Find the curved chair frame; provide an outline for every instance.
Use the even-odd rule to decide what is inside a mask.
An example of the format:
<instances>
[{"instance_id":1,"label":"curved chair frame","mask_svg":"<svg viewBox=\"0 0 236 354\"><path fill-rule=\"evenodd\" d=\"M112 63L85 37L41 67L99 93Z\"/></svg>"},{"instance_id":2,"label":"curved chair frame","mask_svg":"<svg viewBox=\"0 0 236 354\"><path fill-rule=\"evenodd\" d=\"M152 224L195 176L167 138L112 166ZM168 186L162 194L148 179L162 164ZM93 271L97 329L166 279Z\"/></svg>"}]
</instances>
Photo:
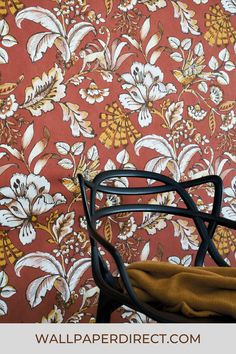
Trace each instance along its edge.
<instances>
[{"instance_id":1,"label":"curved chair frame","mask_svg":"<svg viewBox=\"0 0 236 354\"><path fill-rule=\"evenodd\" d=\"M215 263L219 266L229 266L219 253L212 240L216 228L219 224L236 230L236 222L220 217L223 186L221 178L215 175L208 176L193 180L179 183L170 178L163 175L152 172L135 170L113 170L99 173L92 182L84 180L82 174L78 175L81 191L82 200L88 228L88 231L91 243L92 261L92 269L94 280L100 290L99 300L96 319L96 323L103 323L110 322L110 317L113 311L119 307L125 305L138 311L159 322L167 323L206 322L233 322L231 318L220 316L212 316L208 318L186 318L185 316L173 313L165 312L146 303L141 302L137 297L132 287L122 259L119 253L114 246L102 237L96 230L96 221L104 217L117 213L143 211L157 212L187 217L193 220L201 238L201 242L195 258L195 266L202 266L207 252L210 254ZM131 204L117 205L110 207L104 207L96 210L95 206L96 194L99 192L118 195L144 195L162 193L172 191L177 192L187 207L183 208L169 206L148 204ZM211 182L214 186L215 192L212 211L211 214L200 212L186 189ZM124 188L107 186L103 183L119 177L132 177L146 180L148 179L163 183L159 186L135 187ZM107 267L105 262L98 248L98 244L102 245L112 257L116 265L127 294L122 293L117 287L117 277L113 276ZM90 191L90 197L88 202L86 191L86 186Z\"/></svg>"}]
</instances>

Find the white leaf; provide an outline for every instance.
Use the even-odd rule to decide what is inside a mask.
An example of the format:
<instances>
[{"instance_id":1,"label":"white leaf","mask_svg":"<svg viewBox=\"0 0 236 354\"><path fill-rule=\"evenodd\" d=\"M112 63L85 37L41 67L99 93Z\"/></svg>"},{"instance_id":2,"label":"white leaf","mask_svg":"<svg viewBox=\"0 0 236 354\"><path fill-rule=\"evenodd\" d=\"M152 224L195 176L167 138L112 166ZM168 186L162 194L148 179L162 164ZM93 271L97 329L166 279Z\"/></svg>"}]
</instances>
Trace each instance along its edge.
<instances>
[{"instance_id":1,"label":"white leaf","mask_svg":"<svg viewBox=\"0 0 236 354\"><path fill-rule=\"evenodd\" d=\"M228 156L235 164L236 162L236 155L234 155L228 152L223 153Z\"/></svg>"},{"instance_id":2,"label":"white leaf","mask_svg":"<svg viewBox=\"0 0 236 354\"><path fill-rule=\"evenodd\" d=\"M105 165L104 168L105 171L114 170L116 169L116 167L114 163L110 158Z\"/></svg>"},{"instance_id":3,"label":"white leaf","mask_svg":"<svg viewBox=\"0 0 236 354\"><path fill-rule=\"evenodd\" d=\"M7 314L7 310L8 310L6 303L2 300L0 298L0 316L3 316Z\"/></svg>"},{"instance_id":4,"label":"white leaf","mask_svg":"<svg viewBox=\"0 0 236 354\"><path fill-rule=\"evenodd\" d=\"M84 258L76 261L70 269L67 274L67 277L70 291L73 291L77 285L80 279L85 272L91 265L91 259L89 258Z\"/></svg>"},{"instance_id":5,"label":"white leaf","mask_svg":"<svg viewBox=\"0 0 236 354\"><path fill-rule=\"evenodd\" d=\"M168 40L171 47L175 49L178 49L180 45L180 40L178 38L174 37L168 37Z\"/></svg>"},{"instance_id":6,"label":"white leaf","mask_svg":"<svg viewBox=\"0 0 236 354\"><path fill-rule=\"evenodd\" d=\"M34 159L40 154L42 153L47 146L48 142L48 138L44 138L42 139L36 143L31 152L28 158L28 162L30 166L33 160Z\"/></svg>"},{"instance_id":7,"label":"white leaf","mask_svg":"<svg viewBox=\"0 0 236 354\"><path fill-rule=\"evenodd\" d=\"M17 44L17 40L12 36L11 35L8 35L4 36L2 40L2 44L7 47L11 47Z\"/></svg>"},{"instance_id":8,"label":"white leaf","mask_svg":"<svg viewBox=\"0 0 236 354\"><path fill-rule=\"evenodd\" d=\"M0 144L0 148L4 148L5 149L11 154L18 159L21 159L21 155L19 151L15 148L13 148L10 146L6 144Z\"/></svg>"},{"instance_id":9,"label":"white leaf","mask_svg":"<svg viewBox=\"0 0 236 354\"><path fill-rule=\"evenodd\" d=\"M64 30L62 25L55 15L50 11L48 9L37 6L38 7L30 7L26 8L19 12L18 13L15 18L16 23L19 28L21 28L21 22L25 19L27 19L35 22L40 24L44 27L50 31L54 33L60 33L64 38L66 34Z\"/></svg>"},{"instance_id":10,"label":"white leaf","mask_svg":"<svg viewBox=\"0 0 236 354\"><path fill-rule=\"evenodd\" d=\"M67 159L63 159L59 161L58 164L59 165L65 169L71 169L73 168L73 164L71 160Z\"/></svg>"},{"instance_id":11,"label":"white leaf","mask_svg":"<svg viewBox=\"0 0 236 354\"><path fill-rule=\"evenodd\" d=\"M9 26L5 19L1 19L0 22L0 36L2 37L6 36L9 32Z\"/></svg>"},{"instance_id":12,"label":"white leaf","mask_svg":"<svg viewBox=\"0 0 236 354\"><path fill-rule=\"evenodd\" d=\"M141 40L144 41L148 34L150 30L150 17L148 17L144 22L141 28L140 32Z\"/></svg>"},{"instance_id":13,"label":"white leaf","mask_svg":"<svg viewBox=\"0 0 236 354\"><path fill-rule=\"evenodd\" d=\"M225 10L230 12L232 14L236 14L236 4L235 0L221 0L221 2Z\"/></svg>"},{"instance_id":14,"label":"white leaf","mask_svg":"<svg viewBox=\"0 0 236 354\"><path fill-rule=\"evenodd\" d=\"M171 256L169 257L168 258L168 262L174 264L179 265L180 264L180 260L179 257L175 256Z\"/></svg>"},{"instance_id":15,"label":"white leaf","mask_svg":"<svg viewBox=\"0 0 236 354\"><path fill-rule=\"evenodd\" d=\"M201 42L200 42L194 47L194 51L195 55L199 56L199 57L204 55L204 50L203 46Z\"/></svg>"},{"instance_id":16,"label":"white leaf","mask_svg":"<svg viewBox=\"0 0 236 354\"><path fill-rule=\"evenodd\" d=\"M213 70L215 71L216 70L219 68L219 64L217 60L214 56L212 56L209 62L209 67Z\"/></svg>"},{"instance_id":17,"label":"white leaf","mask_svg":"<svg viewBox=\"0 0 236 354\"><path fill-rule=\"evenodd\" d=\"M150 39L148 42L147 47L146 45L146 49L145 52L147 56L149 52L152 48L153 48L159 43L160 39L160 35L156 34L154 34Z\"/></svg>"},{"instance_id":18,"label":"white leaf","mask_svg":"<svg viewBox=\"0 0 236 354\"><path fill-rule=\"evenodd\" d=\"M56 38L54 44L61 54L63 60L67 63L69 62L71 58L71 54L70 49L67 42L65 38L60 36Z\"/></svg>"},{"instance_id":19,"label":"white leaf","mask_svg":"<svg viewBox=\"0 0 236 354\"><path fill-rule=\"evenodd\" d=\"M219 84L224 85L228 85L230 81L229 77L227 73L223 71L219 71L218 75L217 76L217 80Z\"/></svg>"},{"instance_id":20,"label":"white leaf","mask_svg":"<svg viewBox=\"0 0 236 354\"><path fill-rule=\"evenodd\" d=\"M174 61L178 62L182 62L183 61L183 57L180 53L176 52L172 53L170 56Z\"/></svg>"},{"instance_id":21,"label":"white leaf","mask_svg":"<svg viewBox=\"0 0 236 354\"><path fill-rule=\"evenodd\" d=\"M150 64L155 65L155 64L157 60L165 49L164 47L159 47L157 51L156 49L152 54L150 58Z\"/></svg>"},{"instance_id":22,"label":"white leaf","mask_svg":"<svg viewBox=\"0 0 236 354\"><path fill-rule=\"evenodd\" d=\"M74 224L75 213L73 212L69 212L71 213L61 214L59 218L57 218L56 222L53 226L52 228L53 232L57 239L59 243L68 235L73 232L73 228L72 227Z\"/></svg>"},{"instance_id":23,"label":"white leaf","mask_svg":"<svg viewBox=\"0 0 236 354\"><path fill-rule=\"evenodd\" d=\"M26 293L27 299L29 302L32 308L37 306L38 305L42 302L42 298L45 296L46 292L51 290L56 280L59 276L57 275L48 275L38 278L31 282L27 289Z\"/></svg>"},{"instance_id":24,"label":"white leaf","mask_svg":"<svg viewBox=\"0 0 236 354\"><path fill-rule=\"evenodd\" d=\"M22 139L22 144L23 150L24 150L28 147L32 140L34 133L34 123L31 123L27 128L24 133Z\"/></svg>"},{"instance_id":25,"label":"white leaf","mask_svg":"<svg viewBox=\"0 0 236 354\"><path fill-rule=\"evenodd\" d=\"M64 278L60 277L58 277L55 282L54 285L58 292L60 292L61 296L65 303L67 303L69 300L71 295L69 287L67 282Z\"/></svg>"},{"instance_id":26,"label":"white leaf","mask_svg":"<svg viewBox=\"0 0 236 354\"><path fill-rule=\"evenodd\" d=\"M122 37L126 39L137 49L141 48L140 47L140 46L136 39L135 39L128 35L122 35Z\"/></svg>"},{"instance_id":27,"label":"white leaf","mask_svg":"<svg viewBox=\"0 0 236 354\"><path fill-rule=\"evenodd\" d=\"M4 50L6 49L0 48L0 64L4 64L8 63L8 55L6 51Z\"/></svg>"},{"instance_id":28,"label":"white leaf","mask_svg":"<svg viewBox=\"0 0 236 354\"><path fill-rule=\"evenodd\" d=\"M70 145L68 143L62 142L57 142L56 144L56 148L58 152L62 155L67 155L70 151Z\"/></svg>"},{"instance_id":29,"label":"white leaf","mask_svg":"<svg viewBox=\"0 0 236 354\"><path fill-rule=\"evenodd\" d=\"M173 149L169 143L161 136L160 136L153 134L152 135L148 135L138 140L135 145L135 150L137 155L139 155L139 151L142 147L146 147L154 150L167 157L171 157L171 158L175 159L175 154Z\"/></svg>"},{"instance_id":30,"label":"white leaf","mask_svg":"<svg viewBox=\"0 0 236 354\"><path fill-rule=\"evenodd\" d=\"M142 261L146 261L148 258L150 251L150 241L148 241L145 245L141 252L140 256L140 260Z\"/></svg>"},{"instance_id":31,"label":"white leaf","mask_svg":"<svg viewBox=\"0 0 236 354\"><path fill-rule=\"evenodd\" d=\"M74 144L71 148L72 153L77 156L78 155L79 155L83 152L84 148L84 143L80 142L78 142Z\"/></svg>"},{"instance_id":32,"label":"white leaf","mask_svg":"<svg viewBox=\"0 0 236 354\"><path fill-rule=\"evenodd\" d=\"M185 33L191 33L194 35L200 35L201 33L197 24L197 20L194 19L195 12L194 11L189 9L187 4L181 1L171 1L172 4L174 8L174 17L180 19L181 30Z\"/></svg>"},{"instance_id":33,"label":"white leaf","mask_svg":"<svg viewBox=\"0 0 236 354\"><path fill-rule=\"evenodd\" d=\"M85 111L80 111L79 107L78 105L67 102L68 103L60 103L60 105L63 111L63 120L66 121L71 121L70 126L72 133L73 137L78 137L82 135L87 138L92 138L94 137L94 133L92 128L91 127L91 122L86 119L88 115L89 114Z\"/></svg>"},{"instance_id":34,"label":"white leaf","mask_svg":"<svg viewBox=\"0 0 236 354\"><path fill-rule=\"evenodd\" d=\"M198 145L194 144L190 144L190 145L185 146L180 153L178 157L178 162L179 168L181 173L184 173L188 165L188 164L192 158L196 153L201 151Z\"/></svg>"},{"instance_id":35,"label":"white leaf","mask_svg":"<svg viewBox=\"0 0 236 354\"><path fill-rule=\"evenodd\" d=\"M87 152L87 156L89 160L94 161L97 159L98 159L99 155L98 150L96 146L97 145L93 145L93 146L89 148Z\"/></svg>"},{"instance_id":36,"label":"white leaf","mask_svg":"<svg viewBox=\"0 0 236 354\"><path fill-rule=\"evenodd\" d=\"M225 70L230 71L234 70L236 67L236 65L231 61L227 61L224 66Z\"/></svg>"},{"instance_id":37,"label":"white leaf","mask_svg":"<svg viewBox=\"0 0 236 354\"><path fill-rule=\"evenodd\" d=\"M0 274L0 288L2 288L6 286L8 282L8 278L7 274L3 271L1 271Z\"/></svg>"},{"instance_id":38,"label":"white leaf","mask_svg":"<svg viewBox=\"0 0 236 354\"><path fill-rule=\"evenodd\" d=\"M182 101L176 103L174 102L169 106L165 114L166 118L169 123L170 127L173 128L175 124L181 120L182 118L183 111L184 107L184 102Z\"/></svg>"},{"instance_id":39,"label":"white leaf","mask_svg":"<svg viewBox=\"0 0 236 354\"><path fill-rule=\"evenodd\" d=\"M92 32L96 33L95 28L88 22L79 22L81 23L76 23L73 28L69 31L68 36L67 35L69 47L72 53L74 53L81 41L88 33L92 31Z\"/></svg>"},{"instance_id":40,"label":"white leaf","mask_svg":"<svg viewBox=\"0 0 236 354\"><path fill-rule=\"evenodd\" d=\"M36 252L30 253L24 256L16 262L15 267L15 272L17 276L20 276L20 273L23 267L27 267L40 268L42 271L47 272L51 274L64 276L65 274L63 269L61 265L51 254L38 251Z\"/></svg>"},{"instance_id":41,"label":"white leaf","mask_svg":"<svg viewBox=\"0 0 236 354\"><path fill-rule=\"evenodd\" d=\"M124 149L118 153L116 158L117 162L118 162L122 164L124 164L128 163L129 159L129 155L127 151L127 150Z\"/></svg>"},{"instance_id":42,"label":"white leaf","mask_svg":"<svg viewBox=\"0 0 236 354\"><path fill-rule=\"evenodd\" d=\"M189 50L192 44L192 40L188 38L184 39L181 43L181 46L183 50Z\"/></svg>"},{"instance_id":43,"label":"white leaf","mask_svg":"<svg viewBox=\"0 0 236 354\"><path fill-rule=\"evenodd\" d=\"M185 266L186 267L190 266L192 261L192 256L190 255L186 255L186 257L185 255L181 261L181 264Z\"/></svg>"},{"instance_id":44,"label":"white leaf","mask_svg":"<svg viewBox=\"0 0 236 354\"><path fill-rule=\"evenodd\" d=\"M52 153L48 153L48 154L43 155L43 157L38 160L35 164L34 169L34 174L36 174L36 175L40 173L43 168L44 168L48 161L52 158L53 154Z\"/></svg>"},{"instance_id":45,"label":"white leaf","mask_svg":"<svg viewBox=\"0 0 236 354\"><path fill-rule=\"evenodd\" d=\"M0 175L1 175L9 168L14 166L18 166L15 164L8 164L0 166Z\"/></svg>"},{"instance_id":46,"label":"white leaf","mask_svg":"<svg viewBox=\"0 0 236 354\"><path fill-rule=\"evenodd\" d=\"M28 41L27 46L27 50L31 58L32 62L34 62L42 58L44 53L48 50L47 49L52 47L55 41L59 36L60 38L60 34L56 33L46 32L42 32L44 33L38 33L32 36Z\"/></svg>"},{"instance_id":47,"label":"white leaf","mask_svg":"<svg viewBox=\"0 0 236 354\"><path fill-rule=\"evenodd\" d=\"M152 159L146 163L145 170L157 173L160 173L166 169L167 165L172 158L171 157L167 157L159 156L159 157Z\"/></svg>"},{"instance_id":48,"label":"white leaf","mask_svg":"<svg viewBox=\"0 0 236 354\"><path fill-rule=\"evenodd\" d=\"M9 298L15 294L16 292L16 290L11 286L5 286L1 291L1 296L4 298Z\"/></svg>"},{"instance_id":49,"label":"white leaf","mask_svg":"<svg viewBox=\"0 0 236 354\"><path fill-rule=\"evenodd\" d=\"M44 112L48 112L53 110L54 106L52 102L58 102L66 95L65 91L66 87L63 83L64 79L61 68L60 69L56 63L49 71L48 73L43 72L42 77L34 77L32 80L32 86L25 88L25 101L22 107L29 110L33 116L40 116Z\"/></svg>"},{"instance_id":50,"label":"white leaf","mask_svg":"<svg viewBox=\"0 0 236 354\"><path fill-rule=\"evenodd\" d=\"M230 58L230 54L228 50L226 49L228 48L225 48L221 50L219 54L219 58L224 62L228 61Z\"/></svg>"},{"instance_id":51,"label":"white leaf","mask_svg":"<svg viewBox=\"0 0 236 354\"><path fill-rule=\"evenodd\" d=\"M124 169L128 169L135 170L136 168L134 164L129 162L125 164L124 165Z\"/></svg>"},{"instance_id":52,"label":"white leaf","mask_svg":"<svg viewBox=\"0 0 236 354\"><path fill-rule=\"evenodd\" d=\"M200 84L199 82L198 89L202 92L207 93L208 89L208 86L206 82L201 82Z\"/></svg>"}]
</instances>

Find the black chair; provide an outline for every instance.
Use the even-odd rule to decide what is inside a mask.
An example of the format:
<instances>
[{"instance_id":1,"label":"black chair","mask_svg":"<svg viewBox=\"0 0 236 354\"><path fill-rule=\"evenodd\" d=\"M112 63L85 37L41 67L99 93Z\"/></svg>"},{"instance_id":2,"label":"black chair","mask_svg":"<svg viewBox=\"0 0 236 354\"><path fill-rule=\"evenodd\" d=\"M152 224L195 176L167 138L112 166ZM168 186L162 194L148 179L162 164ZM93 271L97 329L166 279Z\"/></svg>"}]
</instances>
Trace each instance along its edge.
<instances>
[{"instance_id":1,"label":"black chair","mask_svg":"<svg viewBox=\"0 0 236 354\"><path fill-rule=\"evenodd\" d=\"M212 239L217 226L219 225L231 228L236 230L236 222L220 217L223 186L221 178L215 175L208 176L193 180L179 183L168 177L152 172L133 170L113 170L99 173L92 182L84 179L82 175L78 175L80 186L83 205L85 214L87 221L88 231L91 243L92 261L92 271L95 282L99 288L100 292L96 320L97 323L105 323L110 322L110 317L113 311L123 305L125 305L139 312L160 323L173 323L236 322L232 318L221 316L210 316L206 318L187 318L183 315L175 313L166 312L146 303L141 302L136 295L132 287L121 256L115 247L96 231L96 224L98 220L113 214L128 212L140 212L149 211L182 216L192 219L200 235L200 245L194 261L195 266L202 266L207 252L217 265L227 267L228 265L218 251ZM98 192L123 196L142 196L150 194L165 193L163 192L175 191L180 196L186 207L181 208L171 206L135 203L120 205L104 206L98 209L95 205L96 200L96 196ZM213 184L215 192L212 211L211 213L206 213L199 211L196 205L186 189L209 183ZM113 259L117 267L119 274L117 277L112 275L98 247L103 246ZM133 178L136 182L130 187L115 187L113 181L122 177ZM125 287L126 293L122 292L118 286L117 287L119 275ZM134 186L141 180L145 182L146 186L144 187ZM147 179L155 181L159 183L158 185L146 183ZM90 192L90 197L87 199L87 187Z\"/></svg>"}]
</instances>

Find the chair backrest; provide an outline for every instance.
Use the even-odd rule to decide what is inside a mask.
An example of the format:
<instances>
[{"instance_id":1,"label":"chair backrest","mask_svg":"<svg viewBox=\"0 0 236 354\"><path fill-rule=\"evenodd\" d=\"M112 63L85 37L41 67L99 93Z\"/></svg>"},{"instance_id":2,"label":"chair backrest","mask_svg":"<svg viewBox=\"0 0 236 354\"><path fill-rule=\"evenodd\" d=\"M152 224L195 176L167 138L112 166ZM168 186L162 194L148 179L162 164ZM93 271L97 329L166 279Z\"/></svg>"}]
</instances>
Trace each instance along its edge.
<instances>
[{"instance_id":1,"label":"chair backrest","mask_svg":"<svg viewBox=\"0 0 236 354\"><path fill-rule=\"evenodd\" d=\"M229 226L236 228L236 223L226 219L220 218L222 195L223 186L220 176L208 176L193 180L179 183L168 177L163 175L147 171L129 170L112 170L102 172L97 175L93 181L85 181L81 175L79 176L82 198L88 223L89 233L91 238L93 251L100 265L105 263L101 262L101 258L97 246L97 241L103 246L115 257L117 257L117 249L96 232L96 221L109 215L127 212L145 211L183 216L193 220L201 238L199 248L196 253L195 261L195 265L202 267L207 251L218 266L228 266L228 265L218 251L212 239L217 225ZM106 206L96 209L96 196L98 192L116 195L131 196L135 195L139 196L169 192L174 191L178 193L185 205L183 208L163 205L149 204L126 203L119 205ZM214 186L215 192L212 211L210 214L200 212L186 189L211 182ZM116 186L118 182L125 178L132 178L136 181L142 179L147 186L137 187L135 182L126 187ZM89 204L85 191L87 186L90 190ZM152 183L147 184L147 180L159 182L157 186ZM116 182L114 187L114 181Z\"/></svg>"}]
</instances>

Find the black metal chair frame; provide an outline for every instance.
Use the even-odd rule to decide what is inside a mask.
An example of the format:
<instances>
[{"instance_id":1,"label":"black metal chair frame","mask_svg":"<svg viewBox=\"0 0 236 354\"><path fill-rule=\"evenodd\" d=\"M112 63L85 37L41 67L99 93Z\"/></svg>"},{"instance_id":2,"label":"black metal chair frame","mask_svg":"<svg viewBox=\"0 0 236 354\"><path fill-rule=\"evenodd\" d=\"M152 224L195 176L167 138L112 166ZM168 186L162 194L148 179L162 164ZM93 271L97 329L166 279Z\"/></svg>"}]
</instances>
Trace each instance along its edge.
<instances>
[{"instance_id":1,"label":"black metal chair frame","mask_svg":"<svg viewBox=\"0 0 236 354\"><path fill-rule=\"evenodd\" d=\"M82 200L91 244L92 271L95 282L99 288L100 292L96 320L97 323L109 323L112 312L121 306L125 305L144 314L154 320L161 323L204 323L235 322L232 318L221 316L211 316L207 318L187 318L180 314L166 312L151 305L140 301L134 291L131 284L124 264L122 258L116 248L96 231L96 223L99 219L118 213L144 211L177 215L189 218L193 220L201 238L200 246L196 254L194 266L202 266L207 252L218 266L229 266L219 253L212 239L217 226L221 225L232 229L236 229L236 222L220 216L223 190L223 184L221 178L215 175L203 177L198 179L182 182L177 182L166 176L152 172L136 170L112 170L99 173L92 182L84 179L82 175L78 175L81 191ZM132 204L116 205L109 207L103 207L97 210L95 206L96 196L98 192L119 195L144 195L162 193L172 191L176 191L187 207L183 208L162 205L144 204ZM210 214L199 211L194 201L186 190L187 189L209 183L213 183L215 191L212 212ZM131 177L145 180L150 179L163 184L156 186L151 185L144 187L115 187L107 185L103 182L122 177ZM125 288L126 294L120 291L117 287L117 277L114 277L109 270L99 250L98 245L102 245L112 257L116 265ZM90 195L87 199L86 188L90 189Z\"/></svg>"}]
</instances>

